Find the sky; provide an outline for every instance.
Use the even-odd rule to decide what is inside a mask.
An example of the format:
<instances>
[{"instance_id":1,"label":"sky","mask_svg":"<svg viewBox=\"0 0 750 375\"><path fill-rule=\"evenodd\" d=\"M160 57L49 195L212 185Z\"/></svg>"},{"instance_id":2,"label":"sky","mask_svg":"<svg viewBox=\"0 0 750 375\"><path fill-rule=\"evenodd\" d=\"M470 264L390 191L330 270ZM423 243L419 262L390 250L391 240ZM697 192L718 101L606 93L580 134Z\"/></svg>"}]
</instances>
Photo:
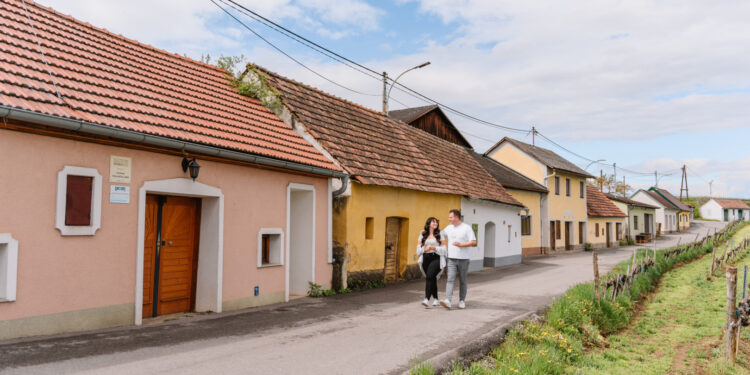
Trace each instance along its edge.
<instances>
[{"instance_id":1,"label":"sky","mask_svg":"<svg viewBox=\"0 0 750 375\"><path fill-rule=\"evenodd\" d=\"M715 197L750 197L750 126L750 24L746 20L750 3L731 0L700 1L684 0L645 1L636 0L524 1L486 0L407 0L385 1L343 0L236 0L240 4L329 49L378 72L387 72L392 78L411 67L429 61L431 65L405 74L399 82L441 103L486 121L520 129L536 128L540 133L578 155L617 164L616 176L636 188L648 188L655 183L654 170L659 172L659 185L679 196L682 165L687 165L690 196L709 195L709 180ZM41 4L126 37L192 58L245 55L246 60L333 94L377 110L382 109L382 82L326 57L219 3L252 29L328 81L270 47L209 0L97 0L40 0ZM505 135L531 143L531 134L494 128L448 113L449 117L480 153ZM394 89L388 107L394 109L430 104ZM586 168L589 162L537 136L537 143ZM594 174L615 172L611 166L592 164L587 170Z\"/></svg>"}]
</instances>

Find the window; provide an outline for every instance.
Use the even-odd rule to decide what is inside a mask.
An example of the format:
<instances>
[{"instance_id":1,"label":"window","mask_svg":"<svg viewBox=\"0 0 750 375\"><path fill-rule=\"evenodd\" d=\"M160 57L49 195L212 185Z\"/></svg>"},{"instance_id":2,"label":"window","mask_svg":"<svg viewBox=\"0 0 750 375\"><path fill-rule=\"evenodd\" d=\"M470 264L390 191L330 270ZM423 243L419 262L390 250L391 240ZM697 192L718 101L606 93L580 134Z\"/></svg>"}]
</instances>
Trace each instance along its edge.
<instances>
[{"instance_id":1,"label":"window","mask_svg":"<svg viewBox=\"0 0 750 375\"><path fill-rule=\"evenodd\" d=\"M556 221L556 226L555 230L556 238L557 240L561 239L561 223L558 219L558 221Z\"/></svg>"},{"instance_id":2,"label":"window","mask_svg":"<svg viewBox=\"0 0 750 375\"><path fill-rule=\"evenodd\" d=\"M598 237L599 237L599 223L596 223L595 226L595 236Z\"/></svg>"},{"instance_id":3,"label":"window","mask_svg":"<svg viewBox=\"0 0 750 375\"><path fill-rule=\"evenodd\" d=\"M374 235L374 221L373 217L368 217L366 218L365 229L365 238L368 239L373 239Z\"/></svg>"},{"instance_id":4,"label":"window","mask_svg":"<svg viewBox=\"0 0 750 375\"><path fill-rule=\"evenodd\" d=\"M616 240L618 241L622 240L622 223L616 223Z\"/></svg>"},{"instance_id":5,"label":"window","mask_svg":"<svg viewBox=\"0 0 750 375\"><path fill-rule=\"evenodd\" d=\"M12 238L10 234L6 233L0 233L0 302L8 302L17 300L16 299L17 265L17 260L18 242Z\"/></svg>"},{"instance_id":6,"label":"window","mask_svg":"<svg viewBox=\"0 0 750 375\"><path fill-rule=\"evenodd\" d=\"M511 225L508 225L508 243L512 242L511 241L512 230L511 229Z\"/></svg>"},{"instance_id":7,"label":"window","mask_svg":"<svg viewBox=\"0 0 750 375\"><path fill-rule=\"evenodd\" d=\"M531 235L531 216L527 215L522 215L521 218L521 228L522 236L527 236Z\"/></svg>"},{"instance_id":8,"label":"window","mask_svg":"<svg viewBox=\"0 0 750 375\"><path fill-rule=\"evenodd\" d=\"M584 182L582 181L580 181L579 184L579 190L580 198L583 199L584 199L585 196L584 195L585 190L584 186Z\"/></svg>"},{"instance_id":9,"label":"window","mask_svg":"<svg viewBox=\"0 0 750 375\"><path fill-rule=\"evenodd\" d=\"M570 197L571 195L571 180L568 178L566 178L566 196Z\"/></svg>"},{"instance_id":10,"label":"window","mask_svg":"<svg viewBox=\"0 0 750 375\"><path fill-rule=\"evenodd\" d=\"M258 234L258 253L257 266L259 267L278 266L283 264L282 250L283 248L283 231L279 228L262 228Z\"/></svg>"},{"instance_id":11,"label":"window","mask_svg":"<svg viewBox=\"0 0 750 375\"><path fill-rule=\"evenodd\" d=\"M472 224L471 226L475 236L477 242L478 244L479 239L479 235L478 231L479 227L478 224Z\"/></svg>"},{"instance_id":12,"label":"window","mask_svg":"<svg viewBox=\"0 0 750 375\"><path fill-rule=\"evenodd\" d=\"M633 219L633 225L635 230L636 230L640 229L638 227L638 216L634 216Z\"/></svg>"},{"instance_id":13,"label":"window","mask_svg":"<svg viewBox=\"0 0 750 375\"><path fill-rule=\"evenodd\" d=\"M70 166L66 166L58 173L56 219L56 227L64 236L79 235L93 235L100 228L101 214L101 199L102 181L101 176L96 169Z\"/></svg>"},{"instance_id":14,"label":"window","mask_svg":"<svg viewBox=\"0 0 750 375\"><path fill-rule=\"evenodd\" d=\"M560 178L557 176L556 175L554 179L555 183L555 193L556 195L560 195Z\"/></svg>"}]
</instances>

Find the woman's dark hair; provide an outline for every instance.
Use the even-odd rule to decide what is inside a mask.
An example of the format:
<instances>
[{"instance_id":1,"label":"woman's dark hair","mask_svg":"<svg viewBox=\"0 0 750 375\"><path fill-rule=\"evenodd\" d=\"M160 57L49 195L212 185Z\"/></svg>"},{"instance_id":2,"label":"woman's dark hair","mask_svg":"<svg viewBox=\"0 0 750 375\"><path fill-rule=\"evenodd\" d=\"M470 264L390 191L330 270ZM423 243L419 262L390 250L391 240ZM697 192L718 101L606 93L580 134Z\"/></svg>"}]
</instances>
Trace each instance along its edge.
<instances>
[{"instance_id":1,"label":"woman's dark hair","mask_svg":"<svg viewBox=\"0 0 750 375\"><path fill-rule=\"evenodd\" d=\"M439 221L434 217L429 217L426 221L423 232L422 231L422 236L420 240L420 243L422 246L429 235L430 225L433 220L437 222L438 226L434 229L433 234L436 240L440 243L440 236Z\"/></svg>"}]
</instances>

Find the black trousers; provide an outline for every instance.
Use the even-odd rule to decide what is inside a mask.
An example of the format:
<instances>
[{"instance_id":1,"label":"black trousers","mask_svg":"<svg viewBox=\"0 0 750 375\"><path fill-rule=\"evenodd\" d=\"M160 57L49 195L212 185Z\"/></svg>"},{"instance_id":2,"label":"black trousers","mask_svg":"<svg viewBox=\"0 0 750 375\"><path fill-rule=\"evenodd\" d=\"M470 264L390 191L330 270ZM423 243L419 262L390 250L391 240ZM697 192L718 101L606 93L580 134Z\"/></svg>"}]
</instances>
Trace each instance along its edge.
<instances>
[{"instance_id":1,"label":"black trousers","mask_svg":"<svg viewBox=\"0 0 750 375\"><path fill-rule=\"evenodd\" d=\"M423 253L423 259L422 268L426 275L425 296L426 300L432 297L437 300L438 298L437 289L438 291L437 282L437 276L440 272L440 256L434 253Z\"/></svg>"}]
</instances>

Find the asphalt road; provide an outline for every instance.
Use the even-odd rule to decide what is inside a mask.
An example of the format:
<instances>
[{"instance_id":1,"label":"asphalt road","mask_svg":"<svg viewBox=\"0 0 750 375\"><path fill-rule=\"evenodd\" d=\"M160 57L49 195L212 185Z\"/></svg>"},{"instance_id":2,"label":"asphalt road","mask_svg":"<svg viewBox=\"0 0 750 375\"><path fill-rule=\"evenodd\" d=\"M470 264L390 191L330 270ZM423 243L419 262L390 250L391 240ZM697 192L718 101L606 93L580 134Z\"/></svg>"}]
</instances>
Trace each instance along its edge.
<instances>
[{"instance_id":1,"label":"asphalt road","mask_svg":"<svg viewBox=\"0 0 750 375\"><path fill-rule=\"evenodd\" d=\"M524 264L470 274L466 310L438 308L425 309L420 303L423 295L423 281L413 281L378 289L319 299L303 298L287 303L235 312L192 317L150 326L120 328L70 335L0 342L0 372L11 374L152 374L283 374L292 373L315 374L366 374L401 373L409 369L409 364L419 360L443 360L502 326L541 310L571 286L592 279L591 254L584 252L526 259ZM698 222L689 232L665 236L657 242L657 248L672 246L681 238L682 243L693 241L696 235L704 236L708 230L723 227L722 223ZM633 246L599 251L600 271L605 272L632 254ZM443 297L444 278L438 292Z\"/></svg>"}]
</instances>

